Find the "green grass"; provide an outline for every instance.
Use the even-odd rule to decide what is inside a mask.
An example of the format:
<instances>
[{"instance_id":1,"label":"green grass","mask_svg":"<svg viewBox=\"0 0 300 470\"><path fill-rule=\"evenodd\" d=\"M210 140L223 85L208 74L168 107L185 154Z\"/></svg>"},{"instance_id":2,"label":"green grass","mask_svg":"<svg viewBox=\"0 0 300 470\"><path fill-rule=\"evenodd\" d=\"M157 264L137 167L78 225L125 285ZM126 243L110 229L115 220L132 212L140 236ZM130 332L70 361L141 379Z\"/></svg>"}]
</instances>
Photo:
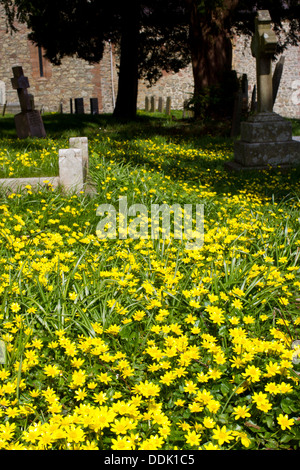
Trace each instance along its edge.
<instances>
[{"instance_id":1,"label":"green grass","mask_svg":"<svg viewBox=\"0 0 300 470\"><path fill-rule=\"evenodd\" d=\"M8 116L2 120L0 159L5 149L11 161L1 163L3 174L22 175L26 172L53 171L59 148L66 148L70 136L89 136L90 172L95 184L96 196L72 195L46 189L34 192L27 188L19 193L0 193L0 335L5 355L0 357L0 449L159 449L163 450L234 449L299 449L299 363L293 358L292 342L299 339L299 310L300 204L299 169L240 173L224 171L224 163L233 158L233 143L222 128L217 136L212 133L213 126L140 113L136 122L118 122L110 116L43 116L48 138L20 141L13 136L13 122ZM204 204L204 246L199 250L187 250L184 241L173 239L98 239L96 231L100 219L96 211L99 204L108 203L118 208L120 196L127 196L128 204L141 203L150 208L152 204ZM24 168L25 153L30 164Z\"/></svg>"}]
</instances>

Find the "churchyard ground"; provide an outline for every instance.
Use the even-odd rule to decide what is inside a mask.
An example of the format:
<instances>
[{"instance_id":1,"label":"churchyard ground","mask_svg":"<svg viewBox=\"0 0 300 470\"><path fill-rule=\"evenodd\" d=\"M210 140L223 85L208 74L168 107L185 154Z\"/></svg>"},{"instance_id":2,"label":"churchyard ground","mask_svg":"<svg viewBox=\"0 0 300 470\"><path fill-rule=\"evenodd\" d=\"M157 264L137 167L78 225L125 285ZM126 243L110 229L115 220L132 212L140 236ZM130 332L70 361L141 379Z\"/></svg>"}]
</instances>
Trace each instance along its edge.
<instances>
[{"instance_id":1,"label":"churchyard ground","mask_svg":"<svg viewBox=\"0 0 300 470\"><path fill-rule=\"evenodd\" d=\"M224 170L224 163L233 158L233 142L222 135L223 127L202 130L187 122L141 113L136 123L115 123L110 116L77 116L43 115L48 138L16 140L12 117L1 118L0 177L55 176L58 170L58 149L66 147L70 136L88 136L90 175L95 184L96 194L68 194L50 188L34 191L29 186L16 193L0 192L0 449L204 450L209 449L299 449L300 433L299 377L300 369L297 351L300 329L299 259L300 255L300 168L235 173ZM100 239L95 232L98 224L97 207L105 203L117 208L122 195L130 204L204 205L204 244L200 249L186 250L186 241L173 238L149 238ZM294 134L300 135L299 121L293 121Z\"/></svg>"}]
</instances>

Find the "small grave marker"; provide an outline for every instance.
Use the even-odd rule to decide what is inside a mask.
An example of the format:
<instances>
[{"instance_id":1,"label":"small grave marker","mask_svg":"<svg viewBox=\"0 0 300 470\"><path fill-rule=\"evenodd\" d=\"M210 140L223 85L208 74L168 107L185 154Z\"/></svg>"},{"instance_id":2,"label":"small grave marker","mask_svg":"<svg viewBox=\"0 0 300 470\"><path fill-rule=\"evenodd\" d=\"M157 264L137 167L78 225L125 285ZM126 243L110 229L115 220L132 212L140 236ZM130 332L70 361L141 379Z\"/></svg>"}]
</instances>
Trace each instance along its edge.
<instances>
[{"instance_id":1,"label":"small grave marker","mask_svg":"<svg viewBox=\"0 0 300 470\"><path fill-rule=\"evenodd\" d=\"M84 114L84 102L83 98L75 98L75 113L78 114Z\"/></svg>"},{"instance_id":2,"label":"small grave marker","mask_svg":"<svg viewBox=\"0 0 300 470\"><path fill-rule=\"evenodd\" d=\"M92 115L99 114L98 98L90 98L90 110Z\"/></svg>"}]
</instances>

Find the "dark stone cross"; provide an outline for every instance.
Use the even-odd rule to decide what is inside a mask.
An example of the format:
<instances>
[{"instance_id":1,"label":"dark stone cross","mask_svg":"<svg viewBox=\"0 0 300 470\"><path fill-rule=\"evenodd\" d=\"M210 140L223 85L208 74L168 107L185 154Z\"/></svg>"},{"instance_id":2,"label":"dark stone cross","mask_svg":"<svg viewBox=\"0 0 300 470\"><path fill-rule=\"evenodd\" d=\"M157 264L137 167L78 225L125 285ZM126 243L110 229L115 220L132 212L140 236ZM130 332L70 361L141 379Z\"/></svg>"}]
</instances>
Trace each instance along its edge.
<instances>
[{"instance_id":1,"label":"dark stone cross","mask_svg":"<svg viewBox=\"0 0 300 470\"><path fill-rule=\"evenodd\" d=\"M34 137L46 137L46 134L43 122L39 111L34 109L33 96L28 93L29 83L28 78L24 76L22 66L17 66L12 68L14 77L11 79L12 87L17 90L19 100L21 108L21 113L16 114L14 118L16 127L17 135L19 138Z\"/></svg>"},{"instance_id":2,"label":"dark stone cross","mask_svg":"<svg viewBox=\"0 0 300 470\"><path fill-rule=\"evenodd\" d=\"M31 96L27 90L30 86L29 83L28 78L24 76L22 67L18 66L12 68L14 77L11 79L12 87L17 90L19 100L22 112L32 111L32 103Z\"/></svg>"}]
</instances>

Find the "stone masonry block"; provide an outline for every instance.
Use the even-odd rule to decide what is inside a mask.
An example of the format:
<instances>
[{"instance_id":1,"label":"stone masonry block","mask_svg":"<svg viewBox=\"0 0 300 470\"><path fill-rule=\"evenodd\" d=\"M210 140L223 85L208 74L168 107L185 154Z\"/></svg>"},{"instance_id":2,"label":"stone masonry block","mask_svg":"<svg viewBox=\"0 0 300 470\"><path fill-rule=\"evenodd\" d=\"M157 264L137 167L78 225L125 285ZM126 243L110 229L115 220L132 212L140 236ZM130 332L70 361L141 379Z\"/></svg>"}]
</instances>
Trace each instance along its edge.
<instances>
[{"instance_id":1,"label":"stone masonry block","mask_svg":"<svg viewBox=\"0 0 300 470\"><path fill-rule=\"evenodd\" d=\"M77 192L82 191L84 187L84 166L82 154L82 150L77 148L71 149L59 149L59 170L60 184L67 190Z\"/></svg>"},{"instance_id":2,"label":"stone masonry block","mask_svg":"<svg viewBox=\"0 0 300 470\"><path fill-rule=\"evenodd\" d=\"M86 179L89 165L88 144L88 138L86 137L71 137L69 140L69 144L70 148L74 148L81 149L82 153L83 162L84 168L84 182Z\"/></svg>"},{"instance_id":3,"label":"stone masonry block","mask_svg":"<svg viewBox=\"0 0 300 470\"><path fill-rule=\"evenodd\" d=\"M291 123L283 119L276 122L271 122L273 121L263 123L259 122L241 122L241 140L245 142L253 143L274 142L289 142L292 138L292 127Z\"/></svg>"},{"instance_id":4,"label":"stone masonry block","mask_svg":"<svg viewBox=\"0 0 300 470\"><path fill-rule=\"evenodd\" d=\"M287 165L296 165L300 164L300 143L295 140L292 140L287 142L274 142L252 143L239 141L235 143L235 161L246 167L254 167L272 165L270 166Z\"/></svg>"}]
</instances>

